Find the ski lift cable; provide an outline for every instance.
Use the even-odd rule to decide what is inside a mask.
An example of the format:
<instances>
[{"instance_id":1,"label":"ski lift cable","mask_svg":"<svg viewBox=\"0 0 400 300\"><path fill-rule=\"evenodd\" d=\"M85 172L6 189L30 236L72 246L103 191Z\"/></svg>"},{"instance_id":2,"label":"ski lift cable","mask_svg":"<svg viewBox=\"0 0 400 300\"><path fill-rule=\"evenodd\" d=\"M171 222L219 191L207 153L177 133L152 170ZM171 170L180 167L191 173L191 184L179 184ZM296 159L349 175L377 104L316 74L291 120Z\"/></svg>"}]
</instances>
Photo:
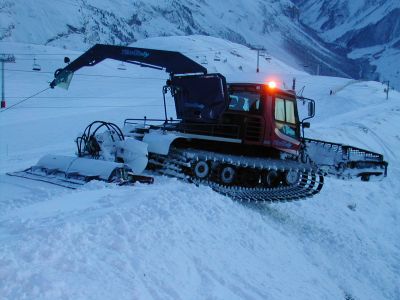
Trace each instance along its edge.
<instances>
[{"instance_id":1,"label":"ski lift cable","mask_svg":"<svg viewBox=\"0 0 400 300\"><path fill-rule=\"evenodd\" d=\"M42 93L50 89L50 87L48 87L44 89L28 97L27 97L20 101L0 111L0 113L2 113L22 103Z\"/></svg>"},{"instance_id":2,"label":"ski lift cable","mask_svg":"<svg viewBox=\"0 0 400 300\"><path fill-rule=\"evenodd\" d=\"M79 56L84 52L79 52L77 53L13 53L14 55L25 56L75 56ZM223 51L228 51L239 50L239 48L235 47L237 48L231 47L233 48L217 48L209 50L197 50L183 51L179 51L179 52L184 54L199 53L213 53ZM29 58L21 58L18 60L29 60ZM53 58L50 60L58 60L58 58ZM170 49L172 50L170 51L178 51L176 50Z\"/></svg>"},{"instance_id":3,"label":"ski lift cable","mask_svg":"<svg viewBox=\"0 0 400 300\"><path fill-rule=\"evenodd\" d=\"M165 80L168 78L154 77L138 77L122 76L112 75L92 74L74 74L74 76L78 76L95 77L115 78L135 79L144 79L149 80L147 79L156 80ZM18 72L32 73L39 74L54 74L54 72L45 71L38 73L34 71L30 70L12 69L4 69L5 71Z\"/></svg>"},{"instance_id":4,"label":"ski lift cable","mask_svg":"<svg viewBox=\"0 0 400 300\"><path fill-rule=\"evenodd\" d=\"M13 52L14 55L25 56L62 56L73 55L78 56L82 54L84 52L72 53L34 53L36 52L30 53L23 53ZM1 40L0 42L1 44Z\"/></svg>"},{"instance_id":5,"label":"ski lift cable","mask_svg":"<svg viewBox=\"0 0 400 300\"><path fill-rule=\"evenodd\" d=\"M40 58L40 60L45 61L60 61L60 58ZM30 61L33 59L29 58L18 58L18 61ZM20 55L14 55L18 57ZM67 55L63 55L61 56L65 56Z\"/></svg>"},{"instance_id":6,"label":"ski lift cable","mask_svg":"<svg viewBox=\"0 0 400 300\"><path fill-rule=\"evenodd\" d=\"M36 100L41 99L62 99L75 100L75 99L79 100L83 99L84 100L88 100L107 99L126 99L128 100L133 98L133 97L124 96L126 97L115 96L97 96L99 97L93 96L39 96L41 97L36 97ZM17 99L24 98L27 96L9 96L6 98L11 99ZM142 99L153 99L156 97L147 96L143 96L139 98Z\"/></svg>"},{"instance_id":7,"label":"ski lift cable","mask_svg":"<svg viewBox=\"0 0 400 300\"><path fill-rule=\"evenodd\" d=\"M16 109L59 109L63 108L70 109L76 108L74 109L81 108L127 108L148 107L164 107L162 106L164 105L161 104L157 105L101 105L71 106L24 106L14 108ZM166 105L169 107L174 107L174 105Z\"/></svg>"}]
</instances>

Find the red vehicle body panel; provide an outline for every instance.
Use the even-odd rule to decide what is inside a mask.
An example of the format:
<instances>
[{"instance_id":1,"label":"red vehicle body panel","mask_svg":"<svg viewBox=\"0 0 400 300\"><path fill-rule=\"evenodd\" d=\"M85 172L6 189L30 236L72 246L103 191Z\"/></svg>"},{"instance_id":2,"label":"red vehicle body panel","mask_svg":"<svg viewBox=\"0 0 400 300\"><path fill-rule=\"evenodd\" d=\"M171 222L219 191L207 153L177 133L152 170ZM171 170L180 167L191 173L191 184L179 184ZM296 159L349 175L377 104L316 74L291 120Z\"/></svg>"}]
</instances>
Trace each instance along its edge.
<instances>
[{"instance_id":1,"label":"red vehicle body panel","mask_svg":"<svg viewBox=\"0 0 400 300\"><path fill-rule=\"evenodd\" d=\"M277 149L288 153L297 155L300 147L300 131L297 107L296 98L294 92L282 90L278 88L271 88L266 84L251 84L240 83L229 85L230 94L235 96L235 93L245 92L256 93L260 95L261 109L256 112L243 111L245 112L228 112L238 115L242 115L244 120L245 132L243 140L244 144L260 145ZM275 118L275 110L277 98L291 101L293 103L295 123L291 124L284 122L277 121ZM293 129L293 133L291 136L283 132L279 129L279 125L281 126L289 125ZM255 138L254 134L249 136L250 128L255 132L257 127L259 127L257 138Z\"/></svg>"}]
</instances>

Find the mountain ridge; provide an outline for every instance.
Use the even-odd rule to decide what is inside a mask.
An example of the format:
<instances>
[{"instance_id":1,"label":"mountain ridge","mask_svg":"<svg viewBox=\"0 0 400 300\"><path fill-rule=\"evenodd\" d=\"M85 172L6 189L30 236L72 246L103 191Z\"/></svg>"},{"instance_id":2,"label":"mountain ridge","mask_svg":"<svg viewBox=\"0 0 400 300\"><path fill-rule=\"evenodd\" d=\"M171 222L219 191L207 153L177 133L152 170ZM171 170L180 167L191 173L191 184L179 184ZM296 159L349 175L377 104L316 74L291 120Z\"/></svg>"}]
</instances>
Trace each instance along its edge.
<instances>
[{"instance_id":1,"label":"mountain ridge","mask_svg":"<svg viewBox=\"0 0 400 300\"><path fill-rule=\"evenodd\" d=\"M330 1L326 0L317 1L311 0L292 0L300 8L300 22L316 31L321 38L326 42L339 47L344 50L343 55L351 59L362 59L372 67L368 69L360 69L359 78L367 77L366 72L375 74L375 79L381 81L388 81L399 90L400 86L400 11L400 2L387 0L372 1L368 0L359 0L350 2L343 0Z\"/></svg>"},{"instance_id":2,"label":"mountain ridge","mask_svg":"<svg viewBox=\"0 0 400 300\"><path fill-rule=\"evenodd\" d=\"M186 0L182 1L170 0L159 1L123 0L116 1L106 0L99 1L87 0L74 1L63 0L56 3L46 0L38 0L34 3L19 1L4 0L0 8L0 40L5 41L32 43L84 50L96 43L121 44L126 45L145 38L159 36L200 34L214 36L255 48L263 47L272 55L298 68L312 74L381 80L379 72L386 74L397 84L396 74L381 67L385 62L374 64L375 60L371 60L372 54L364 55L357 55L348 50L347 42L352 38L339 41L330 39L316 27L327 17L324 13L319 15L314 12L320 6L334 7L325 1L289 0L268 2L261 0L246 1L242 0L230 0L223 3L216 3L206 0L198 1ZM385 1L391 4L385 6L387 11L396 6L394 1ZM337 5L342 5L344 1L336 1ZM338 24L334 23L331 32ZM391 56L385 52L384 57ZM337 17L336 11L332 14Z\"/></svg>"}]
</instances>

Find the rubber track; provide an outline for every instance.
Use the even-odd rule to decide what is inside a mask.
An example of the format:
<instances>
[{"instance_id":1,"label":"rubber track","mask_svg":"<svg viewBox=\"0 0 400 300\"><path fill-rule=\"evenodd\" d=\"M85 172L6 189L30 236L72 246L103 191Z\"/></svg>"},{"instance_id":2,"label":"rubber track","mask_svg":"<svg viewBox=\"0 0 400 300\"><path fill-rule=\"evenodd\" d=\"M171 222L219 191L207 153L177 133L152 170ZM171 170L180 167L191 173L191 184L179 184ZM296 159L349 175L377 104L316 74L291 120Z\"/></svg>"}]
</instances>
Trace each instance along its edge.
<instances>
[{"instance_id":1,"label":"rubber track","mask_svg":"<svg viewBox=\"0 0 400 300\"><path fill-rule=\"evenodd\" d=\"M292 161L264 159L260 162L260 159L251 163L249 158L241 158L233 156L225 155L223 160L221 159L222 155L214 155L203 151L191 150L174 150L166 157L159 156L157 164L162 167L159 172L166 175L176 177L195 184L208 186L217 192L238 201L253 202L285 202L299 200L311 197L319 193L323 187L324 181L324 177L309 166ZM295 170L301 173L298 183L292 186L283 186L272 188L264 188L256 187L252 188L236 186L229 186L208 180L201 180L194 177L190 174L183 175L185 168L190 168L192 164L200 160L204 160L207 158L215 162L229 163L235 166L259 169L278 169L282 171L291 170Z\"/></svg>"}]
</instances>

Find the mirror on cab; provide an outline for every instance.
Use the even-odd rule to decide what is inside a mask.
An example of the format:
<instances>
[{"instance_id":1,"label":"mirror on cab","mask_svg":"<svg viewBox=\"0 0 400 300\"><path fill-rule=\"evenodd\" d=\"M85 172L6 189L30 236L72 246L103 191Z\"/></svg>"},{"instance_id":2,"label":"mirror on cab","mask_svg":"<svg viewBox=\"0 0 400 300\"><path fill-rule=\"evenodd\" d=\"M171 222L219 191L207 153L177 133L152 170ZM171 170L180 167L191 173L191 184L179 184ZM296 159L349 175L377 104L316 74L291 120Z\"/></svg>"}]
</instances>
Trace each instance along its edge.
<instances>
[{"instance_id":1,"label":"mirror on cab","mask_svg":"<svg viewBox=\"0 0 400 300\"><path fill-rule=\"evenodd\" d=\"M315 113L315 103L313 101L309 101L311 102L308 102L308 116L310 117L314 117Z\"/></svg>"}]
</instances>

